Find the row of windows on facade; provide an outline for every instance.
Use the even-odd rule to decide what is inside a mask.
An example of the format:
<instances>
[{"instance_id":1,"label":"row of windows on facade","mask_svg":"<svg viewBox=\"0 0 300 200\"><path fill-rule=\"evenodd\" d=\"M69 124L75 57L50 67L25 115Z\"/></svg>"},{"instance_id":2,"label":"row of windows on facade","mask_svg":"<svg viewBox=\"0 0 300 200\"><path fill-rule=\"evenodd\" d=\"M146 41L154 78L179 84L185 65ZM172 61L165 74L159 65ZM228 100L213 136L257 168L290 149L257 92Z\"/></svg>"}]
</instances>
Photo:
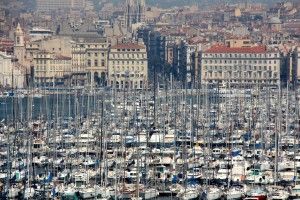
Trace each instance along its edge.
<instances>
[{"instance_id":1,"label":"row of windows on facade","mask_svg":"<svg viewBox=\"0 0 300 200\"><path fill-rule=\"evenodd\" d=\"M47 64L47 61L49 61L50 64L71 64L71 60L47 60L43 59L44 60L36 59L36 64Z\"/></svg>"},{"instance_id":2,"label":"row of windows on facade","mask_svg":"<svg viewBox=\"0 0 300 200\"><path fill-rule=\"evenodd\" d=\"M62 72L54 72L56 73L51 72L51 74L45 74L45 72L38 72L35 74L35 78L44 79L55 79L53 78L63 77L64 75L64 73Z\"/></svg>"},{"instance_id":3,"label":"row of windows on facade","mask_svg":"<svg viewBox=\"0 0 300 200\"><path fill-rule=\"evenodd\" d=\"M123 78L127 77L130 78L128 77L132 78L136 77L137 78L141 77L142 79L144 76L144 74L127 74L129 75L123 74L111 74L111 77L115 77L118 78L122 77Z\"/></svg>"},{"instance_id":4,"label":"row of windows on facade","mask_svg":"<svg viewBox=\"0 0 300 200\"><path fill-rule=\"evenodd\" d=\"M126 52L136 52L134 51L140 52L140 49L117 49L118 53L119 52L123 51L122 52L128 51Z\"/></svg>"},{"instance_id":5,"label":"row of windows on facade","mask_svg":"<svg viewBox=\"0 0 300 200\"><path fill-rule=\"evenodd\" d=\"M32 48L33 46L35 48L39 48L41 46L39 45L33 44L35 45L31 44L30 43L29 47L26 45L26 48L30 48L28 47Z\"/></svg>"},{"instance_id":6,"label":"row of windows on facade","mask_svg":"<svg viewBox=\"0 0 300 200\"><path fill-rule=\"evenodd\" d=\"M89 57L91 57L92 53L88 52L87 55ZM103 57L105 56L105 53L103 53L99 54ZM98 53L94 53L94 56L97 57L98 55Z\"/></svg>"},{"instance_id":7,"label":"row of windows on facade","mask_svg":"<svg viewBox=\"0 0 300 200\"><path fill-rule=\"evenodd\" d=\"M113 64L144 64L144 61L130 61L132 62L128 61L124 62L126 61L122 61L116 60L118 61L112 61Z\"/></svg>"},{"instance_id":8,"label":"row of windows on facade","mask_svg":"<svg viewBox=\"0 0 300 200\"><path fill-rule=\"evenodd\" d=\"M268 71L266 70L273 71L271 70L275 71L277 70L277 66L204 66L203 69L206 70L219 70L217 71L227 70L232 71L230 70L236 71L249 70Z\"/></svg>"},{"instance_id":9,"label":"row of windows on facade","mask_svg":"<svg viewBox=\"0 0 300 200\"><path fill-rule=\"evenodd\" d=\"M228 80L224 81L220 80L221 81L217 80L204 80L204 82L213 83L266 83L271 84L269 83L274 83L274 84L279 82L279 80L273 80L275 79L271 80L269 79L267 80Z\"/></svg>"},{"instance_id":10,"label":"row of windows on facade","mask_svg":"<svg viewBox=\"0 0 300 200\"><path fill-rule=\"evenodd\" d=\"M112 58L133 58L131 59L137 58L135 59L143 58L145 59L146 58L146 54L142 53L144 54L121 54L117 53L117 54L112 53L109 55L112 55Z\"/></svg>"},{"instance_id":11,"label":"row of windows on facade","mask_svg":"<svg viewBox=\"0 0 300 200\"><path fill-rule=\"evenodd\" d=\"M108 46L104 44L100 45L95 45L97 44L93 45L89 45L91 44L86 45L84 44L78 44L72 47L75 48L99 48L97 47L105 48Z\"/></svg>"},{"instance_id":12,"label":"row of windows on facade","mask_svg":"<svg viewBox=\"0 0 300 200\"><path fill-rule=\"evenodd\" d=\"M203 58L204 57L208 57L221 58L229 58L227 57L232 58L272 58L276 57L275 58L279 57L279 53L269 54L243 54L239 53L235 54L228 53L224 54L204 54Z\"/></svg>"},{"instance_id":13,"label":"row of windows on facade","mask_svg":"<svg viewBox=\"0 0 300 200\"><path fill-rule=\"evenodd\" d=\"M265 73L259 72L247 72L241 73L235 72L231 73L231 72L226 73L220 72L213 72L215 73L209 72L205 72L204 77L209 79L212 78L212 79L219 78L254 78L278 78L278 74L275 72L276 73L268 72L263 72Z\"/></svg>"},{"instance_id":14,"label":"row of windows on facade","mask_svg":"<svg viewBox=\"0 0 300 200\"><path fill-rule=\"evenodd\" d=\"M271 63L276 64L277 64L277 60L273 60L273 63L272 60L266 61L268 60L221 60L223 59L217 60L210 60L212 59L206 60L206 59L202 61L206 64L210 63L209 64L215 63L216 65L216 63L225 64L243 64L241 63L246 64L268 64L266 63L273 64Z\"/></svg>"},{"instance_id":15,"label":"row of windows on facade","mask_svg":"<svg viewBox=\"0 0 300 200\"><path fill-rule=\"evenodd\" d=\"M50 55L48 54L39 54L35 57L38 58L50 58Z\"/></svg>"},{"instance_id":16,"label":"row of windows on facade","mask_svg":"<svg viewBox=\"0 0 300 200\"><path fill-rule=\"evenodd\" d=\"M50 66L52 67L41 66L37 65L35 68L35 71L59 71L57 70L61 71L65 71L69 69L69 68L64 67L66 66ZM47 69L48 68L50 69Z\"/></svg>"},{"instance_id":17,"label":"row of windows on facade","mask_svg":"<svg viewBox=\"0 0 300 200\"><path fill-rule=\"evenodd\" d=\"M137 82L139 81L132 82L134 81L112 81L110 82L111 86L112 86L118 89L130 88L133 89L142 89L144 86L144 82L142 81Z\"/></svg>"},{"instance_id":18,"label":"row of windows on facade","mask_svg":"<svg viewBox=\"0 0 300 200\"><path fill-rule=\"evenodd\" d=\"M90 67L92 66L92 64L91 60L87 60L87 66ZM104 67L105 65L105 60L101 60L101 66ZM94 66L98 66L98 60L96 60L98 59L94 60Z\"/></svg>"},{"instance_id":19,"label":"row of windows on facade","mask_svg":"<svg viewBox=\"0 0 300 200\"><path fill-rule=\"evenodd\" d=\"M139 67L140 66L133 67L135 66L128 67L130 66L123 67L125 66L119 67L121 66L113 66L111 69L114 71L118 71L123 70L121 71L128 70L129 71L131 67L131 72L132 71L144 71L144 67L143 66Z\"/></svg>"}]
</instances>

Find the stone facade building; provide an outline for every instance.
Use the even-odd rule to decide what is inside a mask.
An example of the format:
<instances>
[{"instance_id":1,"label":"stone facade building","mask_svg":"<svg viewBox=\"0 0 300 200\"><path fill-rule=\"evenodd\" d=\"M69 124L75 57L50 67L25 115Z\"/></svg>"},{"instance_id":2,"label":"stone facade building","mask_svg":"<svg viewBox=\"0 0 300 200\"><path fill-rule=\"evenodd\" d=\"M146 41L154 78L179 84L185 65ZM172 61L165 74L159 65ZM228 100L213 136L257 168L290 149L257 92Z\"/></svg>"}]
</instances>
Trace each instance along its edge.
<instances>
[{"instance_id":1,"label":"stone facade building","mask_svg":"<svg viewBox=\"0 0 300 200\"><path fill-rule=\"evenodd\" d=\"M201 80L203 84L214 84L218 83L224 86L228 84L235 85L239 85L237 84L248 86L259 85L276 85L280 84L281 56L279 52L275 51L271 51L267 50L265 46L239 47L230 47L222 45L215 45L206 51L202 53L201 62Z\"/></svg>"},{"instance_id":2,"label":"stone facade building","mask_svg":"<svg viewBox=\"0 0 300 200\"><path fill-rule=\"evenodd\" d=\"M117 89L142 89L147 87L148 81L147 83L148 77L148 68L147 53L146 48L144 45L133 43L122 43L111 47L109 55L108 81L109 85Z\"/></svg>"},{"instance_id":3,"label":"stone facade building","mask_svg":"<svg viewBox=\"0 0 300 200\"><path fill-rule=\"evenodd\" d=\"M81 73L86 72L88 75L87 79L90 84L105 85L107 80L108 56L109 49L110 43L107 38L80 38L73 41L72 46L72 67L73 65L72 72L75 73Z\"/></svg>"},{"instance_id":4,"label":"stone facade building","mask_svg":"<svg viewBox=\"0 0 300 200\"><path fill-rule=\"evenodd\" d=\"M61 84L63 84L66 77L70 75L72 68L72 66L71 57L60 56L53 53L50 53L45 51L41 51L37 53L36 52L34 59L34 78L36 85L41 86L53 86Z\"/></svg>"}]
</instances>

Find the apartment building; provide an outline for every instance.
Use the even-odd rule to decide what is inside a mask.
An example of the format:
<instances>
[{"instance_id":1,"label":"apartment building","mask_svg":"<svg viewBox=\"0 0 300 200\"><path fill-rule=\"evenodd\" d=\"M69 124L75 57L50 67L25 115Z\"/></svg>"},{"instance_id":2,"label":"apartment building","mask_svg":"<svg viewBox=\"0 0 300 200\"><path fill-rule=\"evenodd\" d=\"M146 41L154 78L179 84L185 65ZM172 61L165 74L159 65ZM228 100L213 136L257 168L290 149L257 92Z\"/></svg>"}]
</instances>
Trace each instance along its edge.
<instances>
[{"instance_id":1,"label":"apartment building","mask_svg":"<svg viewBox=\"0 0 300 200\"><path fill-rule=\"evenodd\" d=\"M85 0L36 0L36 7L37 11L42 12L48 12L57 10L72 9L84 9L85 5Z\"/></svg>"},{"instance_id":2,"label":"apartment building","mask_svg":"<svg viewBox=\"0 0 300 200\"><path fill-rule=\"evenodd\" d=\"M71 38L67 37L59 36L51 36L53 37L44 38L44 39L27 42L25 46L26 58L26 59L30 60L34 60L35 54L40 52L41 51L51 52L60 55L68 57L71 57Z\"/></svg>"},{"instance_id":3,"label":"apartment building","mask_svg":"<svg viewBox=\"0 0 300 200\"><path fill-rule=\"evenodd\" d=\"M16 59L14 56L10 55L9 55L5 52L0 52L0 87L19 88L23 88L25 85L25 75L21 67L20 68L16 62L15 63Z\"/></svg>"},{"instance_id":4,"label":"apartment building","mask_svg":"<svg viewBox=\"0 0 300 200\"><path fill-rule=\"evenodd\" d=\"M113 87L117 89L142 89L147 87L148 74L148 70L147 51L145 45L133 43L122 43L111 47L109 55L108 80L109 86Z\"/></svg>"},{"instance_id":5,"label":"apartment building","mask_svg":"<svg viewBox=\"0 0 300 200\"><path fill-rule=\"evenodd\" d=\"M36 53L34 59L34 79L36 84L40 86L48 86L59 85L63 84L65 79L70 75L72 67L71 57L67 57L44 51L39 51L41 52Z\"/></svg>"},{"instance_id":6,"label":"apartment building","mask_svg":"<svg viewBox=\"0 0 300 200\"><path fill-rule=\"evenodd\" d=\"M82 73L84 72L88 74L89 83L101 85L105 85L107 81L108 56L110 44L107 38L78 38L73 41L72 46L72 67L73 65L72 72L75 73Z\"/></svg>"},{"instance_id":7,"label":"apartment building","mask_svg":"<svg viewBox=\"0 0 300 200\"><path fill-rule=\"evenodd\" d=\"M204 84L214 84L218 83L224 86L230 84L231 86L235 85L242 84L246 86L261 85L278 85L280 82L281 54L277 51L269 50L264 46L238 47L234 47L222 45L215 45L210 48L202 53L201 62L201 82Z\"/></svg>"},{"instance_id":8,"label":"apartment building","mask_svg":"<svg viewBox=\"0 0 300 200\"><path fill-rule=\"evenodd\" d=\"M294 78L299 85L300 81L300 47L299 47L295 48L295 49L293 53L292 63L293 67L293 73L295 77Z\"/></svg>"}]
</instances>

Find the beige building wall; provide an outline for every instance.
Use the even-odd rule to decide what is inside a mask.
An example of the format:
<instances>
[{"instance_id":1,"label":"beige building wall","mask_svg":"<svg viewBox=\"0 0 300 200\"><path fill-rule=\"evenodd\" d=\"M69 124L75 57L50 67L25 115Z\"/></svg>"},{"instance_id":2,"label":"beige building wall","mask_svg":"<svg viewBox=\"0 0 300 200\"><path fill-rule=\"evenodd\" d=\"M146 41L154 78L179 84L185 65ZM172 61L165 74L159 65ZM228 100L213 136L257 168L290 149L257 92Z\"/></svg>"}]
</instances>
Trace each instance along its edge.
<instances>
[{"instance_id":1,"label":"beige building wall","mask_svg":"<svg viewBox=\"0 0 300 200\"><path fill-rule=\"evenodd\" d=\"M250 41L252 40L246 39L230 39L225 41L226 46L233 48L249 47L253 46L252 42Z\"/></svg>"},{"instance_id":2,"label":"beige building wall","mask_svg":"<svg viewBox=\"0 0 300 200\"><path fill-rule=\"evenodd\" d=\"M7 87L20 88L24 88L25 80L25 74L21 71L23 70L19 69L13 61L14 57L3 52L0 52L0 87Z\"/></svg>"},{"instance_id":3,"label":"beige building wall","mask_svg":"<svg viewBox=\"0 0 300 200\"><path fill-rule=\"evenodd\" d=\"M73 65L72 71L75 72L85 72L89 73L90 79L90 80L94 81L94 77L99 77L105 78L107 74L108 62L108 55L110 44L110 42L106 39L108 38L87 38L83 39L78 39L72 43L72 67Z\"/></svg>"},{"instance_id":4,"label":"beige building wall","mask_svg":"<svg viewBox=\"0 0 300 200\"><path fill-rule=\"evenodd\" d=\"M57 82L63 79L65 75L70 75L72 66L71 59L72 58L68 57L57 55L53 53L43 51L39 51L41 52L36 53L34 59L34 72L35 82L40 83L50 83Z\"/></svg>"},{"instance_id":5,"label":"beige building wall","mask_svg":"<svg viewBox=\"0 0 300 200\"><path fill-rule=\"evenodd\" d=\"M46 38L41 40L30 42L27 43L25 48L26 54L26 59L33 64L33 60L38 56L36 54L40 53L40 51L44 51L67 57L72 57L72 51L71 38L67 37L49 37L51 38Z\"/></svg>"},{"instance_id":6,"label":"beige building wall","mask_svg":"<svg viewBox=\"0 0 300 200\"><path fill-rule=\"evenodd\" d=\"M145 45L130 43L122 44L118 44L112 47L109 54L108 80L108 85L117 89L142 89L147 87L148 81L148 68L147 53Z\"/></svg>"},{"instance_id":7,"label":"beige building wall","mask_svg":"<svg viewBox=\"0 0 300 200\"><path fill-rule=\"evenodd\" d=\"M271 85L278 85L280 82L280 77L281 57L279 52L266 52L264 53L230 53L222 52L224 53L217 52L219 53L203 52L201 60L201 79L202 83L207 84L211 84L218 83L222 85L230 84L232 85L241 84L254 85L252 84Z\"/></svg>"}]
</instances>

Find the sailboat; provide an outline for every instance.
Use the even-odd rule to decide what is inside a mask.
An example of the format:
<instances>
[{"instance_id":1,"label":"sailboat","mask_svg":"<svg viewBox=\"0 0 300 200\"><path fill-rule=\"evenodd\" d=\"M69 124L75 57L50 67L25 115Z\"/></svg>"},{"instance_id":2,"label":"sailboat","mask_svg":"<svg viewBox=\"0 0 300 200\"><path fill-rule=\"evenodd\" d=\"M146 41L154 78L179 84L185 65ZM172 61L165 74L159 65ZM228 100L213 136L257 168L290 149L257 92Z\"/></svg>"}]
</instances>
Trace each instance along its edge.
<instances>
[{"instance_id":1,"label":"sailboat","mask_svg":"<svg viewBox=\"0 0 300 200\"><path fill-rule=\"evenodd\" d=\"M226 199L229 200L236 200L241 199L244 195L243 190L237 187L232 187L227 190L229 191L226 191L225 196L226 194Z\"/></svg>"},{"instance_id":2,"label":"sailboat","mask_svg":"<svg viewBox=\"0 0 300 200\"><path fill-rule=\"evenodd\" d=\"M247 199L256 198L256 200L265 200L269 199L267 197L267 191L261 188L261 187L258 187L250 189L247 193L246 192L247 198L244 199Z\"/></svg>"}]
</instances>

